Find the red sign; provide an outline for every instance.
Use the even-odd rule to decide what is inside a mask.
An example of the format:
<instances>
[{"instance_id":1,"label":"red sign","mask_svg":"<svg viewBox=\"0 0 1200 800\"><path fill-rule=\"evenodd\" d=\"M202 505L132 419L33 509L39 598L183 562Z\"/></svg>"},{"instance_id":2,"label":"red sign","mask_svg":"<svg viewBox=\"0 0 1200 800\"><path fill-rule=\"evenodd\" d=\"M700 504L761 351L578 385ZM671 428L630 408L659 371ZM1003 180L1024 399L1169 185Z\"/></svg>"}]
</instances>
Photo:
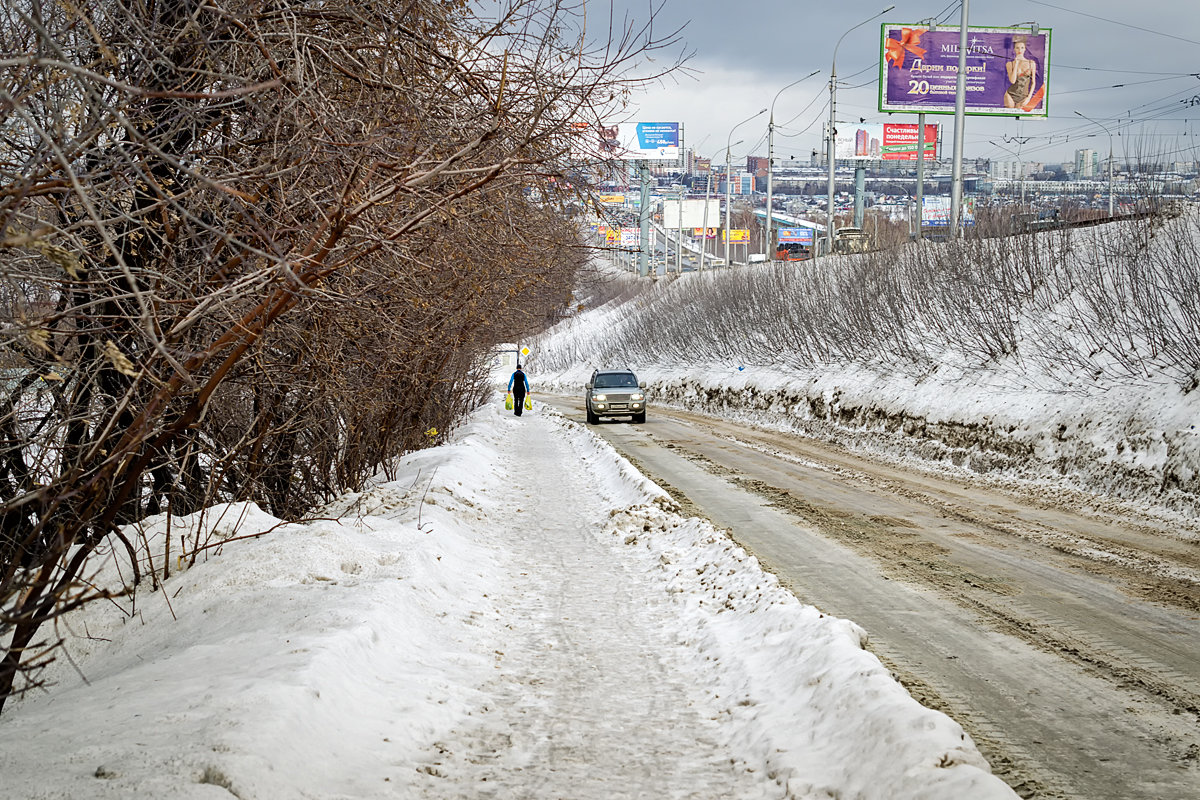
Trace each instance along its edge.
<instances>
[{"instance_id":1,"label":"red sign","mask_svg":"<svg viewBox=\"0 0 1200 800\"><path fill-rule=\"evenodd\" d=\"M845 124L838 127L835 148L835 158L843 160L916 160L917 156L919 125L910 123L865 123ZM937 146L938 124L926 124L925 129L925 159L930 160L937 158Z\"/></svg>"},{"instance_id":2,"label":"red sign","mask_svg":"<svg viewBox=\"0 0 1200 800\"><path fill-rule=\"evenodd\" d=\"M919 128L918 124L884 123L881 150L881 160L917 160ZM925 124L924 151L926 160L937 159L937 148L938 126L934 124Z\"/></svg>"}]
</instances>

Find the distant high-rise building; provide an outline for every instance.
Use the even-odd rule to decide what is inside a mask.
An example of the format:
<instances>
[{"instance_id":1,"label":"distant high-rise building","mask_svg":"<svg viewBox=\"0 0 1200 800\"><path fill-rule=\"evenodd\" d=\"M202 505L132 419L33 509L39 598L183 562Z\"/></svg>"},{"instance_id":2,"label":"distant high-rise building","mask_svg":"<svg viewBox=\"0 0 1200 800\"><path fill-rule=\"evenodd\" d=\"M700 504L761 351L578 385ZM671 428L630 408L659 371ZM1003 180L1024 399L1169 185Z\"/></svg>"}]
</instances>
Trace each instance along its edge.
<instances>
[{"instance_id":1,"label":"distant high-rise building","mask_svg":"<svg viewBox=\"0 0 1200 800\"><path fill-rule=\"evenodd\" d=\"M870 156L870 137L868 132L862 128L856 131L855 142L855 156Z\"/></svg>"},{"instance_id":2,"label":"distant high-rise building","mask_svg":"<svg viewBox=\"0 0 1200 800\"><path fill-rule=\"evenodd\" d=\"M740 172L734 172L729 180L728 193L731 195L747 195L752 193L755 188L753 175ZM724 175L718 185L718 191L722 193L726 192L726 180Z\"/></svg>"},{"instance_id":3,"label":"distant high-rise building","mask_svg":"<svg viewBox=\"0 0 1200 800\"><path fill-rule=\"evenodd\" d=\"M989 165L988 173L991 178L1001 180L1018 180L1026 176L1028 171L1025 164L1019 161L1008 161L992 160Z\"/></svg>"},{"instance_id":4,"label":"distant high-rise building","mask_svg":"<svg viewBox=\"0 0 1200 800\"><path fill-rule=\"evenodd\" d=\"M1074 170L1077 178L1090 178L1095 177L1100 173L1099 164L1099 155L1098 151L1091 149L1079 149L1075 151L1075 161Z\"/></svg>"}]
</instances>

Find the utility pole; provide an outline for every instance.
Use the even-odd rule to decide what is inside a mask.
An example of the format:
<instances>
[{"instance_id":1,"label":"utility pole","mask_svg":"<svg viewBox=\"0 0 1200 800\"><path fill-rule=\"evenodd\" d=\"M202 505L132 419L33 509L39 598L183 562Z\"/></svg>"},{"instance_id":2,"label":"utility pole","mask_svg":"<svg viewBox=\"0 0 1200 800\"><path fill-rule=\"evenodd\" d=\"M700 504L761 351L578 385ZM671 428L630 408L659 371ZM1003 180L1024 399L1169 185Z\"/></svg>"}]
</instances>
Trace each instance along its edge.
<instances>
[{"instance_id":1,"label":"utility pole","mask_svg":"<svg viewBox=\"0 0 1200 800\"><path fill-rule=\"evenodd\" d=\"M1018 144L1016 153L1021 174L1020 181L1020 200L1023 211L1024 209L1026 194L1026 170L1021 153L1024 144L1031 140L1033 137L1010 137L1006 134L1003 139L1006 143L1010 142Z\"/></svg>"},{"instance_id":2,"label":"utility pole","mask_svg":"<svg viewBox=\"0 0 1200 800\"><path fill-rule=\"evenodd\" d=\"M649 255L647 247L649 242L650 214L649 204L650 194L650 172L646 161L639 161L638 167L641 178L639 220L640 225L639 236L639 263L638 272L641 277L647 277L649 273Z\"/></svg>"},{"instance_id":3,"label":"utility pole","mask_svg":"<svg viewBox=\"0 0 1200 800\"><path fill-rule=\"evenodd\" d=\"M836 101L836 55L842 41L850 32L876 18L893 10L896 6L892 5L869 18L855 25L842 34L835 46L831 62L830 93L830 112L828 130L827 156L828 162L827 212L826 255L833 255L834 229L835 160L835 151L836 129L835 115Z\"/></svg>"},{"instance_id":4,"label":"utility pole","mask_svg":"<svg viewBox=\"0 0 1200 800\"><path fill-rule=\"evenodd\" d=\"M787 85L779 90L772 101L768 129L768 169L767 182L765 242L763 246L763 252L770 254L770 260L774 260L773 195L773 166L774 156L773 152L774 130L774 106L780 95L787 89L820 73L818 69L810 74Z\"/></svg>"},{"instance_id":5,"label":"utility pole","mask_svg":"<svg viewBox=\"0 0 1200 800\"><path fill-rule=\"evenodd\" d=\"M1109 217L1114 216L1115 210L1113 182L1113 140L1111 131L1105 126L1097 121L1075 110L1076 114L1101 127L1108 134L1109 142L1108 169L1108 199Z\"/></svg>"},{"instance_id":6,"label":"utility pole","mask_svg":"<svg viewBox=\"0 0 1200 800\"><path fill-rule=\"evenodd\" d=\"M765 228L762 243L762 253L771 253L770 260L774 259L773 245L773 164L774 154L773 150L774 128L773 99L768 128L768 175L765 214ZM778 92L775 99L778 99Z\"/></svg>"},{"instance_id":7,"label":"utility pole","mask_svg":"<svg viewBox=\"0 0 1200 800\"><path fill-rule=\"evenodd\" d=\"M767 112L769 108L763 108L758 112L735 125L730 131L727 140L725 178L726 183L725 232L724 260L726 269L731 266L730 245L730 235L729 231L731 218L731 148L736 144L740 144L742 140L736 143L731 143L732 136L738 127L758 117Z\"/></svg>"},{"instance_id":8,"label":"utility pole","mask_svg":"<svg viewBox=\"0 0 1200 800\"><path fill-rule=\"evenodd\" d=\"M708 232L709 208L711 200L712 182L712 160L710 157L707 173L706 195L705 204L703 215L703 226L701 238L701 253L699 263L698 271L703 271L705 264L708 246Z\"/></svg>"},{"instance_id":9,"label":"utility pole","mask_svg":"<svg viewBox=\"0 0 1200 800\"><path fill-rule=\"evenodd\" d=\"M915 196L916 210L916 237L919 241L922 237L923 215L923 192L925 157L925 113L921 111L918 115L918 157L916 170L917 178L917 183Z\"/></svg>"},{"instance_id":10,"label":"utility pole","mask_svg":"<svg viewBox=\"0 0 1200 800\"><path fill-rule=\"evenodd\" d=\"M989 140L991 144L1003 150L1016 157L1020 172L1020 203L1023 212L1026 194L1025 189L1025 182L1026 170L1024 166L1024 162L1021 156L1021 150L1024 144L1031 140L1034 137L1011 137L1005 134L1003 139L1006 144L1015 142L1018 146L1015 152L994 141Z\"/></svg>"},{"instance_id":11,"label":"utility pole","mask_svg":"<svg viewBox=\"0 0 1200 800\"><path fill-rule=\"evenodd\" d=\"M962 0L959 35L958 70L956 86L955 118L951 196L950 230L949 235L950 239L958 238L960 231L961 211L963 188L963 156L965 132L965 108L966 64L968 48L968 24L969 0Z\"/></svg>"},{"instance_id":12,"label":"utility pole","mask_svg":"<svg viewBox=\"0 0 1200 800\"><path fill-rule=\"evenodd\" d=\"M684 186L680 183L679 192L679 203L677 224L676 255L676 270L677 276L682 274L682 270L683 226L684 200Z\"/></svg>"}]
</instances>

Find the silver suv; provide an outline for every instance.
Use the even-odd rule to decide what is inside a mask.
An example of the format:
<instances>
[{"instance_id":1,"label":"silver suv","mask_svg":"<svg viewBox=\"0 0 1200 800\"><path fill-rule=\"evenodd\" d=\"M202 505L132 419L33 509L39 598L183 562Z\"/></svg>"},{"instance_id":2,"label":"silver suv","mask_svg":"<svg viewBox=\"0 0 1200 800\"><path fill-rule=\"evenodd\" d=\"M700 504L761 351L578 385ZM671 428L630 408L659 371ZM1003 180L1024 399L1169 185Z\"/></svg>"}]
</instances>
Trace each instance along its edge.
<instances>
[{"instance_id":1,"label":"silver suv","mask_svg":"<svg viewBox=\"0 0 1200 800\"><path fill-rule=\"evenodd\" d=\"M629 417L633 423L644 423L646 419L645 381L639 382L633 372L627 369L595 370L586 384L585 399L587 424L598 424L601 417Z\"/></svg>"}]
</instances>

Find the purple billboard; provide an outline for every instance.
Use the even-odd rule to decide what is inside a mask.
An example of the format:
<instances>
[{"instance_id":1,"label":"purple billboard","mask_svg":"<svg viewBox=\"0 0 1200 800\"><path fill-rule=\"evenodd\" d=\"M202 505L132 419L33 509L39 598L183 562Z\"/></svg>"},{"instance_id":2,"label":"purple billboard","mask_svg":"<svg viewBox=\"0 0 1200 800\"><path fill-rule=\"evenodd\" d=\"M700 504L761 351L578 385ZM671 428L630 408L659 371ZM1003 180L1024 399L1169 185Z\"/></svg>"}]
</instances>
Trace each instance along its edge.
<instances>
[{"instance_id":1,"label":"purple billboard","mask_svg":"<svg viewBox=\"0 0 1200 800\"><path fill-rule=\"evenodd\" d=\"M966 61L965 112L972 115L1048 117L1048 76L1051 29L969 27ZM954 113L959 61L959 28L928 29L917 26L883 25L882 32L879 111L883 112Z\"/></svg>"}]
</instances>

